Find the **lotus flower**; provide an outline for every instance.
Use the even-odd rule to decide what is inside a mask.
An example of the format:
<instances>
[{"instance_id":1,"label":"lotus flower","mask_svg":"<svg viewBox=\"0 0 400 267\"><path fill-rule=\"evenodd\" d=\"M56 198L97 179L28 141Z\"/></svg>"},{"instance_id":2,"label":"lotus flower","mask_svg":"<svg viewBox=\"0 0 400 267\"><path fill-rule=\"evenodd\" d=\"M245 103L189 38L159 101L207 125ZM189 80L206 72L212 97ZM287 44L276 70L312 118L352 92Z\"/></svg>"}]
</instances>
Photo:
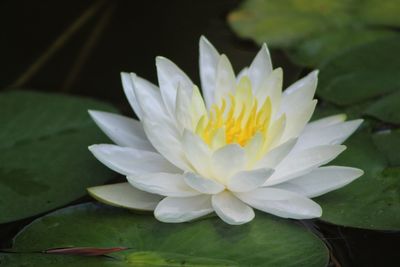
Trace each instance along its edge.
<instances>
[{"instance_id":1,"label":"lotus flower","mask_svg":"<svg viewBox=\"0 0 400 267\"><path fill-rule=\"evenodd\" d=\"M305 219L322 216L322 208L310 199L346 185L363 174L362 170L338 166L324 166L347 148L340 144L358 128L362 120L345 121L345 115L335 115L308 123L314 111L317 101L313 99L317 84L317 71L312 72L282 91L282 68L273 69L268 49L265 43L249 67L244 69L236 76L227 57L219 53L205 37L200 38L200 72L202 96L198 87L171 61L163 57L157 57L156 62L159 87L133 73L122 73L122 84L128 100L140 121L115 114L98 111L89 111L95 122L116 145L106 144L93 145L89 148L96 158L111 169L126 176L128 182L89 188L90 195L111 205L133 209L154 211L155 218L163 222L176 223L189 221L215 212L226 223L236 225L247 223L255 217L255 209L284 218Z\"/></svg>"}]
</instances>

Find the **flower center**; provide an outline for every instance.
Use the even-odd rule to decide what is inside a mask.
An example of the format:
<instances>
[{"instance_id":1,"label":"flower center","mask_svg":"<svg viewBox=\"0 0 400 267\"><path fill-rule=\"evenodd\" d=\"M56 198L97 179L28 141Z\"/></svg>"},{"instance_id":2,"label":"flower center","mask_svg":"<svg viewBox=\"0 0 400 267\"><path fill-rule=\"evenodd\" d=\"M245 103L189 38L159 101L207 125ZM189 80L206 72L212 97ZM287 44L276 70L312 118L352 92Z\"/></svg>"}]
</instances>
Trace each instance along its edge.
<instances>
[{"instance_id":1,"label":"flower center","mask_svg":"<svg viewBox=\"0 0 400 267\"><path fill-rule=\"evenodd\" d=\"M220 105L213 104L207 115L204 115L199 121L196 128L196 132L206 143L212 147L227 144L236 143L244 147L248 142L257 132L261 132L263 136L266 136L271 117L271 102L269 97L260 106L256 98L253 94L249 78L245 76L241 78L235 91L220 99Z\"/></svg>"}]
</instances>

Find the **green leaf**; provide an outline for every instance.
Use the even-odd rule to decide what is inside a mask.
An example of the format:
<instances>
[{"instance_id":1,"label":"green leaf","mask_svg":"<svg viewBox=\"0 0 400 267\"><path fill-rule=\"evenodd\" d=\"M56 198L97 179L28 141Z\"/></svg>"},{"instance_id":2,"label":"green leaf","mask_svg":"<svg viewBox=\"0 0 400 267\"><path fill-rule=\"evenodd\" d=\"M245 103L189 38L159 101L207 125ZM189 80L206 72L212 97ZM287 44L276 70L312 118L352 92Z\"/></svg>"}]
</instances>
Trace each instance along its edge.
<instances>
[{"instance_id":1,"label":"green leaf","mask_svg":"<svg viewBox=\"0 0 400 267\"><path fill-rule=\"evenodd\" d=\"M304 65L310 67L320 66L321 65L328 60L360 45L382 39L393 37L397 35L395 32L386 30L343 30L341 31L337 31L327 34L312 36L302 41L292 49L288 50L289 57L296 63L300 65Z\"/></svg>"},{"instance_id":2,"label":"green leaf","mask_svg":"<svg viewBox=\"0 0 400 267\"><path fill-rule=\"evenodd\" d=\"M330 165L340 165L356 167L364 170L365 174L349 185L337 190L317 198L316 201L322 206L323 210L322 220L335 224L360 228L379 230L400 230L400 168L387 168L387 163L385 158L375 147L371 137L369 133L359 133L350 138L347 143L348 149Z\"/></svg>"},{"instance_id":3,"label":"green leaf","mask_svg":"<svg viewBox=\"0 0 400 267\"><path fill-rule=\"evenodd\" d=\"M395 56L398 52L400 48L400 38L391 38L378 41L352 49L328 62L321 68L320 82L317 94L323 99L338 105L351 105L362 102L378 96L390 93L400 88L400 79L396 78L400 76L400 57Z\"/></svg>"},{"instance_id":4,"label":"green leaf","mask_svg":"<svg viewBox=\"0 0 400 267\"><path fill-rule=\"evenodd\" d=\"M289 46L298 41L315 33L319 33L327 30L331 26L339 27L344 24L347 25L347 21L353 21L347 12L348 7L346 1L302 0L248 0L243 2L239 9L230 13L228 20L231 26L238 35L244 38L249 38L253 39L259 43L267 42L270 46Z\"/></svg>"},{"instance_id":5,"label":"green leaf","mask_svg":"<svg viewBox=\"0 0 400 267\"><path fill-rule=\"evenodd\" d=\"M398 14L400 10L400 3L396 0L367 0L363 1L351 0L340 0L334 1L316 0L247 0L227 17L232 28L240 37L253 39L260 44L265 42L272 47L278 47L289 48L291 58L300 65L313 66L318 66L327 59L343 52L352 47L392 35L397 35L397 32L382 26L396 27L400 26L400 18Z\"/></svg>"},{"instance_id":6,"label":"green leaf","mask_svg":"<svg viewBox=\"0 0 400 267\"><path fill-rule=\"evenodd\" d=\"M356 31L379 26L400 26L400 18L398 15L400 8L398 1L394 0L367 0L362 2L355 0L340 0L336 1L316 0L247 0L236 10L230 13L228 20L231 26L238 35L244 38L249 38L253 39L259 43L266 42L273 46L278 46L289 47L311 36L330 34L342 30L354 29Z\"/></svg>"},{"instance_id":7,"label":"green leaf","mask_svg":"<svg viewBox=\"0 0 400 267\"><path fill-rule=\"evenodd\" d=\"M365 114L376 118L382 121L395 124L400 124L400 89L399 91L385 96L377 101L371 105L366 109Z\"/></svg>"},{"instance_id":8,"label":"green leaf","mask_svg":"<svg viewBox=\"0 0 400 267\"><path fill-rule=\"evenodd\" d=\"M70 246L87 247L130 247L130 250L111 254L114 259L103 257L81 257L24 253L2 254L0 260L8 266L43 266L68 266L202 266L326 266L328 259L328 252L323 242L302 226L291 221L259 213L251 223L239 226L228 225L216 217L200 220L195 222L176 224L168 224L159 222L151 215L140 215L121 209L88 203L63 209L38 219L18 234L14 240L13 252L41 251L49 248Z\"/></svg>"},{"instance_id":9,"label":"green leaf","mask_svg":"<svg viewBox=\"0 0 400 267\"><path fill-rule=\"evenodd\" d=\"M42 213L64 205L85 195L87 187L103 183L113 175L97 162L87 149L87 145L104 142L107 140L94 124L87 113L87 109L115 110L109 106L100 102L84 98L70 97L64 95L36 93L27 91L0 93L0 128L0 223L13 221Z\"/></svg>"},{"instance_id":10,"label":"green leaf","mask_svg":"<svg viewBox=\"0 0 400 267\"><path fill-rule=\"evenodd\" d=\"M373 140L375 144L379 151L381 151L386 157L388 161L391 166L396 167L394 166L400 167L400 130L396 130L390 131L391 130L388 131L380 132L373 135Z\"/></svg>"}]
</instances>

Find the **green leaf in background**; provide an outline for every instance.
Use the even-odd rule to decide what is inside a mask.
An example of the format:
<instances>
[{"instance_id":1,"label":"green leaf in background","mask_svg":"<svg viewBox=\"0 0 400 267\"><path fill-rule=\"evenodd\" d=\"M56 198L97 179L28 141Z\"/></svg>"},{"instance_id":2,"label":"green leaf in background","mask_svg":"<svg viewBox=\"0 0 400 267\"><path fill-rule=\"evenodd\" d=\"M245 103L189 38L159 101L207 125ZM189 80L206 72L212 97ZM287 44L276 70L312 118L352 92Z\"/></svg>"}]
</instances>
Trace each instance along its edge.
<instances>
[{"instance_id":1,"label":"green leaf in background","mask_svg":"<svg viewBox=\"0 0 400 267\"><path fill-rule=\"evenodd\" d=\"M392 31L386 30L340 30L342 31L337 31L327 34L313 36L302 41L293 48L288 50L289 57L296 63L300 65L304 65L310 67L315 67L321 65L328 60L360 45L378 40L394 37L399 34Z\"/></svg>"},{"instance_id":2,"label":"green leaf in background","mask_svg":"<svg viewBox=\"0 0 400 267\"><path fill-rule=\"evenodd\" d=\"M384 28L400 26L400 3L396 0L367 0L361 1L353 0L248 0L243 2L239 9L229 14L228 20L232 28L240 37L252 39L259 43L265 42L272 47L290 48L290 55L297 64L309 66L318 66L327 59L357 45L380 39L389 35L396 35L395 31Z\"/></svg>"},{"instance_id":3,"label":"green leaf in background","mask_svg":"<svg viewBox=\"0 0 400 267\"><path fill-rule=\"evenodd\" d=\"M320 33L329 30L330 26L340 27L342 25L348 25L352 20L351 16L347 13L348 6L346 1L304 0L248 0L243 2L239 9L229 14L228 21L233 29L240 37L253 39L259 43L267 42L269 46L289 47L299 41L316 33Z\"/></svg>"},{"instance_id":4,"label":"green leaf in background","mask_svg":"<svg viewBox=\"0 0 400 267\"><path fill-rule=\"evenodd\" d=\"M328 62L321 68L319 87L317 91L318 95L325 100L341 106L351 105L365 101L375 97L393 92L400 89L400 58L397 54L400 49L400 38L391 38L370 43L350 50Z\"/></svg>"},{"instance_id":5,"label":"green leaf in background","mask_svg":"<svg viewBox=\"0 0 400 267\"><path fill-rule=\"evenodd\" d=\"M366 115L369 115L378 119L385 122L395 124L400 124L400 85L398 91L394 93L388 95L377 101L368 107L365 112ZM396 79L395 77L392 79Z\"/></svg>"},{"instance_id":6,"label":"green leaf in background","mask_svg":"<svg viewBox=\"0 0 400 267\"><path fill-rule=\"evenodd\" d=\"M92 121L87 113L87 109L115 110L109 105L93 100L56 94L17 91L0 93L0 128L0 223L8 222L25 218L45 212L64 205L85 195L87 187L100 184L112 177L112 173L98 163L88 151L87 146L94 143L101 143L107 140Z\"/></svg>"},{"instance_id":7,"label":"green leaf in background","mask_svg":"<svg viewBox=\"0 0 400 267\"><path fill-rule=\"evenodd\" d=\"M1 254L0 259L0 266L39 266L43 267L50 266L281 266L305 266L309 267L318 266L326 266L329 258L327 249L324 243L302 226L290 220L286 220L260 213L256 217L251 223L239 226L228 225L216 217L200 220L195 222L176 224L168 224L159 222L151 215L138 215L122 209L88 203L63 209L38 219L24 229L15 237L12 251L25 253ZM101 257L61 256L32 253L26 251L42 251L49 248L64 247L68 246L89 247L129 247L129 250L112 254L113 258Z\"/></svg>"},{"instance_id":8,"label":"green leaf in background","mask_svg":"<svg viewBox=\"0 0 400 267\"><path fill-rule=\"evenodd\" d=\"M379 151L385 155L390 165L390 166L397 167L395 166L400 167L400 130L389 130L381 132L380 132L373 135L373 140L375 144Z\"/></svg>"},{"instance_id":9,"label":"green leaf in background","mask_svg":"<svg viewBox=\"0 0 400 267\"><path fill-rule=\"evenodd\" d=\"M349 185L337 190L317 198L316 201L322 206L323 210L322 220L335 224L360 228L379 230L400 230L400 167L390 168L383 154L381 154L375 146L370 134L366 133L359 133L350 138L347 143L348 149L333 162L332 165L345 165L360 168L364 170L365 174Z\"/></svg>"}]
</instances>

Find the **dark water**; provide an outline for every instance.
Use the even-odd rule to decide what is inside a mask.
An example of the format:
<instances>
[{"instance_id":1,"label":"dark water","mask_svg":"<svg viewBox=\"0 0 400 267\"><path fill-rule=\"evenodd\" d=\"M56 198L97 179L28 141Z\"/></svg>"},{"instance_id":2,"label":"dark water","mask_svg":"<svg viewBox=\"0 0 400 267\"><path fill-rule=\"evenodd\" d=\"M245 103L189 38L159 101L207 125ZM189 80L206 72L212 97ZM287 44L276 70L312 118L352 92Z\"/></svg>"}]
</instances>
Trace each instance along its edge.
<instances>
[{"instance_id":1,"label":"dark water","mask_svg":"<svg viewBox=\"0 0 400 267\"><path fill-rule=\"evenodd\" d=\"M35 1L3 0L0 4L0 47L1 71L0 88L20 87L49 92L61 92L92 97L113 103L123 112L129 114L130 108L122 92L119 77L120 71L134 71L141 76L156 83L156 74L154 60L155 56L162 55L171 59L179 66L198 84L198 38L203 34L222 52L226 53L237 70L250 63L258 48L253 42L238 39L230 30L225 21L227 13L238 5L239 1L235 0L169 1L106 1L53 1L49 0ZM306 224L325 240L332 253L331 266L400 266L400 233L370 231L341 227L318 222ZM286 86L309 70L302 70L291 64L281 51L272 51L274 65L284 68ZM2 226L0 231L2 248L9 243L9 239L18 228L13 224ZM27 224L30 220L24 220L19 225Z\"/></svg>"}]
</instances>

